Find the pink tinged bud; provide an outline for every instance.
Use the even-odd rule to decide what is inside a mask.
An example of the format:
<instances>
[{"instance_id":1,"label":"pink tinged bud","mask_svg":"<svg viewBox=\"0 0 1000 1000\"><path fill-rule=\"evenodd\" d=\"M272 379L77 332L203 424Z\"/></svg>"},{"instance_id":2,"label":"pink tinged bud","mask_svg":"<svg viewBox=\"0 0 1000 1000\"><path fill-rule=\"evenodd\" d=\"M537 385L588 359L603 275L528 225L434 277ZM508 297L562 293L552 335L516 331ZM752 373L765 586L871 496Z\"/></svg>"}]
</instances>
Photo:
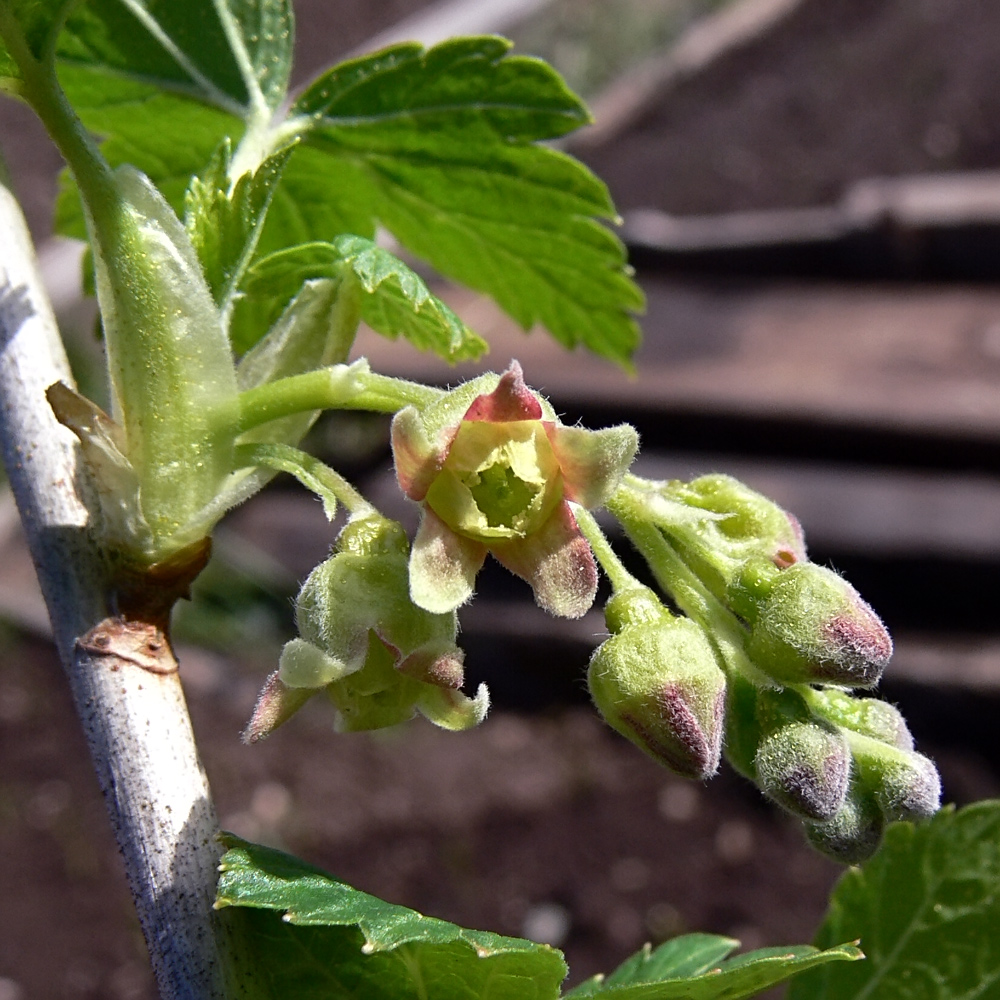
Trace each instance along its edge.
<instances>
[{"instance_id":1,"label":"pink tinged bud","mask_svg":"<svg viewBox=\"0 0 1000 1000\"><path fill-rule=\"evenodd\" d=\"M777 573L753 610L748 652L756 667L782 683L824 683L855 687L870 687L877 683L892 653L892 641L880 619L851 585L830 570L812 563L799 563Z\"/></svg>"},{"instance_id":2,"label":"pink tinged bud","mask_svg":"<svg viewBox=\"0 0 1000 1000\"><path fill-rule=\"evenodd\" d=\"M755 761L758 783L763 793L794 814L816 821L831 820L843 805L848 785L851 758L845 739L835 728L806 720L785 726L766 736L760 744Z\"/></svg>"},{"instance_id":3,"label":"pink tinged bud","mask_svg":"<svg viewBox=\"0 0 1000 1000\"><path fill-rule=\"evenodd\" d=\"M617 595L614 601L635 599L641 608L633 622L627 609L616 608L608 618L623 622L621 630L596 649L588 670L588 683L594 702L608 724L666 767L687 778L707 778L716 772L721 752L726 680L707 637L692 620L672 616L662 607L655 621L645 621L648 601L647 591Z\"/></svg>"},{"instance_id":4,"label":"pink tinged bud","mask_svg":"<svg viewBox=\"0 0 1000 1000\"><path fill-rule=\"evenodd\" d=\"M865 737L857 737L852 740L852 748L859 773L888 821L909 820L914 821L930 817L939 809L941 793L940 779L935 765L927 757L912 751L905 751Z\"/></svg>"},{"instance_id":5,"label":"pink tinged bud","mask_svg":"<svg viewBox=\"0 0 1000 1000\"><path fill-rule=\"evenodd\" d=\"M265 738L297 712L317 691L313 689L290 688L282 682L276 670L268 678L259 694L250 719L240 737L245 744L253 744Z\"/></svg>"},{"instance_id":6,"label":"pink tinged bud","mask_svg":"<svg viewBox=\"0 0 1000 1000\"><path fill-rule=\"evenodd\" d=\"M861 782L852 779L843 804L832 819L822 823L806 823L806 834L811 844L822 853L843 864L857 865L871 857L879 847L884 827L884 818L874 798Z\"/></svg>"}]
</instances>

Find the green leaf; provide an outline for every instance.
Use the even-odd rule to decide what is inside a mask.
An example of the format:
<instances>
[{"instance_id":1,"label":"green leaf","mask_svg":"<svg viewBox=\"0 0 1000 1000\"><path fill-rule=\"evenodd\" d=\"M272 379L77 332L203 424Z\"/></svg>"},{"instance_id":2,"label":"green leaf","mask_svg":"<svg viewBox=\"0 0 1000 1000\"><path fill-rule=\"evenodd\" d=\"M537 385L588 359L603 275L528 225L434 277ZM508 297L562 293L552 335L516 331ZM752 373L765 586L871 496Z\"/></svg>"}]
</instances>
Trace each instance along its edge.
<instances>
[{"instance_id":1,"label":"green leaf","mask_svg":"<svg viewBox=\"0 0 1000 1000\"><path fill-rule=\"evenodd\" d=\"M185 223L217 305L224 316L228 314L237 287L252 258L273 194L290 151L286 149L269 156L254 173L244 173L229 191L230 144L225 141L201 177L193 177L186 196Z\"/></svg>"},{"instance_id":2,"label":"green leaf","mask_svg":"<svg viewBox=\"0 0 1000 1000\"><path fill-rule=\"evenodd\" d=\"M245 131L242 120L214 107L163 91L154 86L130 80L97 77L91 73L68 68L61 73L62 84L72 91L74 107L89 130L108 137L101 145L102 152L112 166L131 162L154 182L177 213L183 215L185 194L192 177L203 172L219 146L227 137L235 144ZM68 175L63 173L56 211L56 226L63 235L86 238L86 228L78 194Z\"/></svg>"},{"instance_id":3,"label":"green leaf","mask_svg":"<svg viewBox=\"0 0 1000 1000\"><path fill-rule=\"evenodd\" d=\"M880 852L861 868L847 872L834 891L828 914L816 938L820 944L844 936L859 939L869 960L854 967L832 968L805 976L792 987L788 1000L904 1000L1000 997L1000 800L983 801L956 811L949 807L918 827L905 823L890 825Z\"/></svg>"},{"instance_id":4,"label":"green leaf","mask_svg":"<svg viewBox=\"0 0 1000 1000\"><path fill-rule=\"evenodd\" d=\"M228 849L222 860L216 907L247 907L240 928L245 948L256 964L252 975L262 996L377 1000L555 1000L567 968L559 952L547 946L463 928L372 897L293 857L223 834Z\"/></svg>"},{"instance_id":5,"label":"green leaf","mask_svg":"<svg viewBox=\"0 0 1000 1000\"><path fill-rule=\"evenodd\" d=\"M93 0L75 7L58 42L58 60L95 76L142 83L170 92L183 94L245 118L265 107L274 110L285 97L291 61L292 17L289 0ZM76 106L76 96L69 86L66 91Z\"/></svg>"},{"instance_id":6,"label":"green leaf","mask_svg":"<svg viewBox=\"0 0 1000 1000\"><path fill-rule=\"evenodd\" d=\"M422 350L432 350L450 362L480 357L488 345L461 322L451 309L432 294L419 276L397 258L368 239L355 236L342 236L329 243L308 243L267 256L252 266L242 287L243 295L234 312L232 334L235 348L241 352L253 345L275 321L304 282L312 279L337 277L346 266L358 280L364 293L361 305L361 318L377 331L391 338L401 335Z\"/></svg>"},{"instance_id":7,"label":"green leaf","mask_svg":"<svg viewBox=\"0 0 1000 1000\"><path fill-rule=\"evenodd\" d=\"M574 998L592 996L610 988L667 979L688 978L705 973L729 956L740 944L736 940L715 935L694 933L677 937L662 944L654 951L649 944L629 958L608 976L594 976L565 995Z\"/></svg>"},{"instance_id":8,"label":"green leaf","mask_svg":"<svg viewBox=\"0 0 1000 1000\"><path fill-rule=\"evenodd\" d=\"M32 56L43 61L50 52L54 33L58 32L65 10L76 0L60 0L41 3L37 0L7 0L4 6L8 8L8 15L16 24ZM3 84L4 79L17 81L22 73L4 43L0 40L0 90L12 89Z\"/></svg>"},{"instance_id":9,"label":"green leaf","mask_svg":"<svg viewBox=\"0 0 1000 1000\"><path fill-rule=\"evenodd\" d=\"M739 943L731 939L705 934L692 934L675 938L652 951L648 945L605 978L595 976L566 994L566 1000L596 997L612 1000L737 1000L755 995L809 968L831 962L855 960L863 956L856 947L846 944L820 951L810 945L761 949L726 959Z\"/></svg>"},{"instance_id":10,"label":"green leaf","mask_svg":"<svg viewBox=\"0 0 1000 1000\"><path fill-rule=\"evenodd\" d=\"M227 137L234 145L242 137L246 121L260 125L285 98L291 62L292 14L287 0L93 0L77 5L59 39L57 66L61 85L87 129L105 138L101 150L112 166L127 162L139 168L159 187L176 212L181 212L190 177L201 173L220 144ZM58 231L82 238L85 234L79 199L71 182L65 178L57 209Z\"/></svg>"},{"instance_id":11,"label":"green leaf","mask_svg":"<svg viewBox=\"0 0 1000 1000\"><path fill-rule=\"evenodd\" d=\"M559 136L589 120L585 108L550 68L537 60L506 55L510 43L495 37L455 39L428 50L408 43L333 68L310 87L291 110L299 119L304 148L293 156L282 184L291 200L309 207L298 214L277 209L261 242L268 250L323 237L348 218L353 232L370 237L378 220L410 249L447 275L490 295L526 329L539 321L566 346L582 345L626 365L639 340L638 328L630 313L642 309L643 297L630 278L621 243L599 220L616 218L606 187L579 162L535 142Z\"/></svg>"}]
</instances>

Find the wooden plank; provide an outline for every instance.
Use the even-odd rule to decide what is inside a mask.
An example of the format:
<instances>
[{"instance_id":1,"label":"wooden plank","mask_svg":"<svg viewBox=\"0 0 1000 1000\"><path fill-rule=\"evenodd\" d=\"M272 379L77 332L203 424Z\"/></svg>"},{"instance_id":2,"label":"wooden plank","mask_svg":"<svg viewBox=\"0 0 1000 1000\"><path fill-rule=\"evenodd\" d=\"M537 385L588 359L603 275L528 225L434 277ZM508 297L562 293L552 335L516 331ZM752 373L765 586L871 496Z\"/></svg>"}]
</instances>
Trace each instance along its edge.
<instances>
[{"instance_id":1,"label":"wooden plank","mask_svg":"<svg viewBox=\"0 0 1000 1000\"><path fill-rule=\"evenodd\" d=\"M527 337L489 301L466 290L446 289L442 294L462 317L493 344L487 363L444 369L438 359L367 333L358 338L357 354L366 354L379 371L438 382L457 381L487 368L503 369L512 356L521 360L530 383L565 406L577 401L609 405L870 426L923 433L961 434L990 439L1000 436L1000 289L955 287L713 283L649 276L641 281L648 297L644 343L636 359L639 375L633 379L604 361L579 350L570 354L539 331Z\"/></svg>"}]
</instances>

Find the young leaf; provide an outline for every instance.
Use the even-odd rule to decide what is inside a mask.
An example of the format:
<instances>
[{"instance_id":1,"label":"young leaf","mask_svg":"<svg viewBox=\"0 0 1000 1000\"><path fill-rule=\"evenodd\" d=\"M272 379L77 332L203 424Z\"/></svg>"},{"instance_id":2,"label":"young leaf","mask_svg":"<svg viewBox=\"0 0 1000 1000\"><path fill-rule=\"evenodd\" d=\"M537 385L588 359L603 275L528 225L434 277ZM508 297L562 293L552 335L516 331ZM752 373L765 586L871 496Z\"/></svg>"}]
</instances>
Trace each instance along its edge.
<instances>
[{"instance_id":1,"label":"young leaf","mask_svg":"<svg viewBox=\"0 0 1000 1000\"><path fill-rule=\"evenodd\" d=\"M228 316L238 284L251 260L276 186L291 150L284 149L268 157L254 173L244 173L229 191L230 143L225 141L201 177L192 178L186 197L185 223L217 305L224 317Z\"/></svg>"},{"instance_id":2,"label":"young leaf","mask_svg":"<svg viewBox=\"0 0 1000 1000\"><path fill-rule=\"evenodd\" d=\"M820 951L812 946L798 946L760 949L732 958L725 958L739 943L731 939L702 934L692 934L673 939L651 951L648 946L630 958L606 978L594 977L566 994L566 1000L597 997L601 1000L737 1000L755 995L809 968L831 962L851 961L864 957L856 947L846 944Z\"/></svg>"},{"instance_id":3,"label":"young leaf","mask_svg":"<svg viewBox=\"0 0 1000 1000\"><path fill-rule=\"evenodd\" d=\"M740 944L736 940L715 935L695 933L676 937L662 944L654 950L649 944L626 960L608 976L594 976L566 994L567 999L593 996L615 987L672 979L690 978L706 973L728 957Z\"/></svg>"},{"instance_id":4,"label":"young leaf","mask_svg":"<svg viewBox=\"0 0 1000 1000\"><path fill-rule=\"evenodd\" d=\"M244 908L239 921L246 953L254 959L253 979L265 985L260 994L308 1000L333 996L362 1000L474 1000L555 1000L567 968L559 952L547 946L479 931L467 930L369 896L292 857L224 834L222 839L228 849L222 860L216 907Z\"/></svg>"},{"instance_id":5,"label":"young leaf","mask_svg":"<svg viewBox=\"0 0 1000 1000\"><path fill-rule=\"evenodd\" d=\"M847 872L834 891L827 917L816 938L819 944L846 937L859 939L868 961L849 967L831 967L810 973L793 984L788 1000L948 1000L955 997L996 997L1000 983L1000 800L983 801L956 811L948 807L920 826L903 823L890 825L880 852L861 868Z\"/></svg>"},{"instance_id":6,"label":"young leaf","mask_svg":"<svg viewBox=\"0 0 1000 1000\"><path fill-rule=\"evenodd\" d=\"M294 106L305 147L291 159L282 185L292 201L309 203L310 213L289 219L280 200L262 239L268 250L328 235L331 226L350 216L354 233L372 235L376 218L410 249L449 276L489 294L526 329L539 321L566 346L581 344L626 366L640 336L631 312L642 309L643 297L628 275L621 242L597 220L616 217L606 189L581 163L535 142L557 137L589 120L584 107L549 67L535 59L507 56L509 43L496 37L459 38L427 50L409 43L339 65L315 82Z\"/></svg>"},{"instance_id":7,"label":"young leaf","mask_svg":"<svg viewBox=\"0 0 1000 1000\"><path fill-rule=\"evenodd\" d=\"M306 280L337 278L345 267L357 278L364 293L361 305L361 318L378 332L391 338L401 335L422 350L432 350L450 362L480 357L487 345L461 322L451 309L430 293L422 279L400 260L368 239L355 236L342 236L329 243L313 242L269 255L252 266L243 284L243 295L234 312L231 334L236 350L241 352L252 346L270 327Z\"/></svg>"}]
</instances>

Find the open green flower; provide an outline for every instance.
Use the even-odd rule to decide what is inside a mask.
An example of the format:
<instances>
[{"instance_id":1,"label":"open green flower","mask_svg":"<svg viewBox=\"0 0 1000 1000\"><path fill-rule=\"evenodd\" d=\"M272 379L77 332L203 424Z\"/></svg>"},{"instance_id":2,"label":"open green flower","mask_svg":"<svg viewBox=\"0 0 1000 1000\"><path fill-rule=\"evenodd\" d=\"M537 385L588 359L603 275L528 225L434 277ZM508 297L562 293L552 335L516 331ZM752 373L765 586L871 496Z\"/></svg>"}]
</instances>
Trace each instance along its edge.
<instances>
[{"instance_id":1,"label":"open green flower","mask_svg":"<svg viewBox=\"0 0 1000 1000\"><path fill-rule=\"evenodd\" d=\"M337 708L337 730L344 732L382 728L405 722L418 712L443 729L462 730L480 724L489 707L487 686L480 685L474 698L462 693L464 653L456 644L457 624L456 614L433 614L414 606L408 595L407 570L408 545L400 525L374 514L353 519L345 526L330 557L311 572L296 601L296 620L300 636L289 641L282 650L279 669L267 679L243 736L247 742L255 742L270 734L315 694L324 689Z\"/></svg>"},{"instance_id":2,"label":"open green flower","mask_svg":"<svg viewBox=\"0 0 1000 1000\"><path fill-rule=\"evenodd\" d=\"M525 385L520 365L515 360L503 375L488 374L459 387L422 411L410 406L396 414L391 430L397 478L407 497L423 503L423 516L413 546L409 569L411 598L418 606L437 613L450 612L470 598L476 575L489 552L504 566L531 584L538 604L552 614L572 618L582 616L593 603L598 578L594 556L573 515L570 502L592 509L605 503L632 462L639 443L635 430L627 425L595 431L563 426L548 403Z\"/></svg>"}]
</instances>

